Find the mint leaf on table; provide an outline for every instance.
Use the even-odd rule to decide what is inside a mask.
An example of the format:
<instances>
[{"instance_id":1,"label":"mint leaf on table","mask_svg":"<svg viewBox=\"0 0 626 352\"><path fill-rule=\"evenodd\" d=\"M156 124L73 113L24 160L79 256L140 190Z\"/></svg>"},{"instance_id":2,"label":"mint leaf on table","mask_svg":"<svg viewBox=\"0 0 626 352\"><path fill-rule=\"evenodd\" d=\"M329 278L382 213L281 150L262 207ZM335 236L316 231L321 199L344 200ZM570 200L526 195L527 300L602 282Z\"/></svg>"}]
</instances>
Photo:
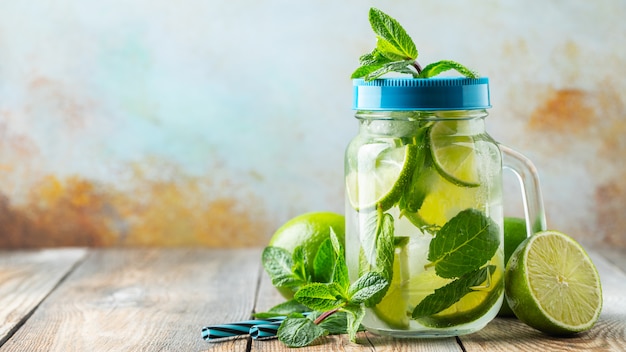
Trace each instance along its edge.
<instances>
[{"instance_id":1,"label":"mint leaf on table","mask_svg":"<svg viewBox=\"0 0 626 352\"><path fill-rule=\"evenodd\" d=\"M472 71L466 67L454 61L448 60L443 60L430 64L423 68L422 72L417 76L420 78L429 78L438 75L443 72L451 70L455 70L460 73L466 77L471 78L478 78L478 74Z\"/></svg>"},{"instance_id":2,"label":"mint leaf on table","mask_svg":"<svg viewBox=\"0 0 626 352\"><path fill-rule=\"evenodd\" d=\"M475 270L482 266L491 259L499 247L500 241L500 234L498 225L481 211L474 209L467 209L460 212L454 217L444 224L430 243L428 257L429 263L427 267L434 266L438 276L445 278L453 278L460 277L467 273Z\"/></svg>"},{"instance_id":3,"label":"mint leaf on table","mask_svg":"<svg viewBox=\"0 0 626 352\"><path fill-rule=\"evenodd\" d=\"M304 246L298 246L293 250L292 257L292 266L291 270L293 275L295 279L300 281L304 283L312 281L309 272L309 266L307 262L307 257L306 252Z\"/></svg>"},{"instance_id":4,"label":"mint leaf on table","mask_svg":"<svg viewBox=\"0 0 626 352\"><path fill-rule=\"evenodd\" d=\"M279 247L267 246L262 253L262 265L272 280L272 284L276 287L296 287L306 283L305 278L299 276L294 273L294 258L298 259L299 255L293 255L288 251ZM303 265L299 263L296 267L300 267Z\"/></svg>"},{"instance_id":5,"label":"mint leaf on table","mask_svg":"<svg viewBox=\"0 0 626 352\"><path fill-rule=\"evenodd\" d=\"M309 283L300 287L293 297L295 301L315 311L323 313L315 315L314 321L306 322L298 317L289 317L284 320L279 329L279 339L292 348L304 346L321 336L328 333L328 328L324 327L324 322L334 315L342 312L346 314L346 331L353 342L364 315L364 308L362 303L379 294L389 286L389 282L383 274L378 272L372 272L364 274L351 284L348 275L348 271L344 256L344 251L336 235L331 231L330 238L331 251L320 256L330 255L334 258L328 258L334 265L330 282L326 283L317 282ZM381 239L390 236L385 240L391 244L391 257L393 261L393 241L392 228L390 234L383 234L388 231L383 229Z\"/></svg>"},{"instance_id":6,"label":"mint leaf on table","mask_svg":"<svg viewBox=\"0 0 626 352\"><path fill-rule=\"evenodd\" d=\"M314 258L313 267L313 281L318 282L324 282L326 283L331 282L335 267L336 261L336 257L331 240L330 238L323 241L318 248L318 250Z\"/></svg>"},{"instance_id":7,"label":"mint leaf on table","mask_svg":"<svg viewBox=\"0 0 626 352\"><path fill-rule=\"evenodd\" d=\"M276 305L265 312L258 312L253 314L254 317L261 319L270 318L278 316L287 316L294 313L304 313L310 311L310 308L298 302L294 299L291 299Z\"/></svg>"},{"instance_id":8,"label":"mint leaf on table","mask_svg":"<svg viewBox=\"0 0 626 352\"><path fill-rule=\"evenodd\" d=\"M294 299L300 303L312 309L319 311L324 311L336 309L346 303L345 293L346 289L333 282L331 283L311 283L300 288L295 294Z\"/></svg>"},{"instance_id":9,"label":"mint leaf on table","mask_svg":"<svg viewBox=\"0 0 626 352\"><path fill-rule=\"evenodd\" d=\"M357 303L357 304L365 302L369 300L380 292L386 289L389 284L388 279L384 277L379 273L373 272L369 272L360 277L349 287L348 294L351 303Z\"/></svg>"},{"instance_id":10,"label":"mint leaf on table","mask_svg":"<svg viewBox=\"0 0 626 352\"><path fill-rule=\"evenodd\" d=\"M343 334L347 333L348 329L347 318L347 312L343 311L340 311L328 316L317 324L321 327L327 330L331 335L338 334ZM322 313L316 312L309 315L308 318L314 320L314 321L321 316Z\"/></svg>"},{"instance_id":11,"label":"mint leaf on table","mask_svg":"<svg viewBox=\"0 0 626 352\"><path fill-rule=\"evenodd\" d=\"M293 318L291 317L284 320L281 324L277 332L278 339L289 347L303 347L310 344L317 339L328 334L328 330L316 324L311 320L305 317Z\"/></svg>"},{"instance_id":12,"label":"mint leaf on table","mask_svg":"<svg viewBox=\"0 0 626 352\"><path fill-rule=\"evenodd\" d=\"M440 312L457 302L467 294L475 290L472 288L479 285L487 280L487 275L491 275L495 269L495 266L490 265L480 269L470 272L440 288L435 289L433 293L425 297L414 309L412 313L412 318L417 319L429 316Z\"/></svg>"},{"instance_id":13,"label":"mint leaf on table","mask_svg":"<svg viewBox=\"0 0 626 352\"><path fill-rule=\"evenodd\" d=\"M349 336L349 341L356 342L356 334L360 329L361 323L365 315L365 307L361 304L352 304L345 307L344 309L347 313L347 332Z\"/></svg>"},{"instance_id":14,"label":"mint leaf on table","mask_svg":"<svg viewBox=\"0 0 626 352\"><path fill-rule=\"evenodd\" d=\"M335 255L334 262L334 267L332 276L331 281L336 284L343 289L344 296L350 284L348 269L345 260L345 254L344 250L339 241L335 233L331 230L330 235L330 239L332 244Z\"/></svg>"}]
</instances>

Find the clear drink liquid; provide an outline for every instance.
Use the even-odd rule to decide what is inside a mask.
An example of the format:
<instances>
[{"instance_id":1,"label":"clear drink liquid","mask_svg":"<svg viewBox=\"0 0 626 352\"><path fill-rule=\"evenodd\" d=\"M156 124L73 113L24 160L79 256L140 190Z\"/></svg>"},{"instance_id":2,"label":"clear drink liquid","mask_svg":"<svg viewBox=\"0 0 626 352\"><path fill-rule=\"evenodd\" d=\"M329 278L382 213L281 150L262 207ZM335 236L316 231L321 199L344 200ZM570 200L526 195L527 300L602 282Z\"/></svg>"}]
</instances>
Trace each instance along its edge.
<instances>
[{"instance_id":1,"label":"clear drink liquid","mask_svg":"<svg viewBox=\"0 0 626 352\"><path fill-rule=\"evenodd\" d=\"M401 337L457 336L479 330L497 314L503 298L503 262L501 154L496 144L485 132L483 119L486 114L483 110L417 114L408 112L379 113L359 112L360 132L350 143L346 152L346 259L352 281L367 271L375 271L387 276L389 287L381 296L369 302L363 324L370 331Z\"/></svg>"}]
</instances>

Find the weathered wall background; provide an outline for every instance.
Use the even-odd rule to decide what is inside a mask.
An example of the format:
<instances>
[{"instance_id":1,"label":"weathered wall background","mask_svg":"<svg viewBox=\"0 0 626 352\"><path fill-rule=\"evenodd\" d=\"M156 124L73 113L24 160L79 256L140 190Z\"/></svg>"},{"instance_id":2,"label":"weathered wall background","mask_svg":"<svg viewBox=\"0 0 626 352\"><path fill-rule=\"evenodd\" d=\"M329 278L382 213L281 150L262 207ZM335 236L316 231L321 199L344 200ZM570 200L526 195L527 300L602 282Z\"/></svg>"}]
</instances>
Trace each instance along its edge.
<instances>
[{"instance_id":1,"label":"weathered wall background","mask_svg":"<svg viewBox=\"0 0 626 352\"><path fill-rule=\"evenodd\" d=\"M357 129L352 115L350 74L357 65L359 56L371 49L375 41L367 20L367 10L374 5L398 19L417 42L422 64L442 59L455 59L491 78L493 106L487 125L492 136L530 156L540 170L549 227L567 232L584 242L626 246L626 137L626 2L621 0L516 2L512 1L338 1L114 0L98 1L0 1L0 248L60 245L200 245L219 246L262 245L281 223L300 213L315 210L343 211L343 149ZM520 209L514 202L509 202L512 216Z\"/></svg>"}]
</instances>

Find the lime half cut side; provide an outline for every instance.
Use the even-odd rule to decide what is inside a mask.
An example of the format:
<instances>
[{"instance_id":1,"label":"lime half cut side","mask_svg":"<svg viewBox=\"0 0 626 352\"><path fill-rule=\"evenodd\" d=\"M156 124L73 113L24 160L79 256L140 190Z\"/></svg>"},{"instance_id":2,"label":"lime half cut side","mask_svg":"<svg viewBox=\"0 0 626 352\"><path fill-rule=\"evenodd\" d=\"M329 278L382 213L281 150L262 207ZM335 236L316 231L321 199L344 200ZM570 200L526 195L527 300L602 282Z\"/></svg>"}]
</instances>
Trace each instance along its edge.
<instances>
[{"instance_id":1,"label":"lime half cut side","mask_svg":"<svg viewBox=\"0 0 626 352\"><path fill-rule=\"evenodd\" d=\"M438 121L430 128L429 141L433 160L437 169L444 178L457 185L465 187L476 187L480 185L479 172L477 165L478 158L475 143L471 135L462 132L463 126L468 121Z\"/></svg>"},{"instance_id":2,"label":"lime half cut side","mask_svg":"<svg viewBox=\"0 0 626 352\"><path fill-rule=\"evenodd\" d=\"M405 186L409 181L416 163L418 150L416 145L410 144L399 147L385 145L381 150L380 145L371 144L361 147L366 152L359 156L358 166L356 170L349 170L346 179L346 185L348 197L353 208L358 211L380 208L385 211L394 205L402 195Z\"/></svg>"},{"instance_id":3,"label":"lime half cut side","mask_svg":"<svg viewBox=\"0 0 626 352\"><path fill-rule=\"evenodd\" d=\"M590 329L596 322L602 309L602 295L600 278L594 264L581 246L571 237L556 231L543 231L534 235L521 244L512 255L506 269L505 280L506 297L510 307L518 318L530 326L551 335L568 335Z\"/></svg>"}]
</instances>

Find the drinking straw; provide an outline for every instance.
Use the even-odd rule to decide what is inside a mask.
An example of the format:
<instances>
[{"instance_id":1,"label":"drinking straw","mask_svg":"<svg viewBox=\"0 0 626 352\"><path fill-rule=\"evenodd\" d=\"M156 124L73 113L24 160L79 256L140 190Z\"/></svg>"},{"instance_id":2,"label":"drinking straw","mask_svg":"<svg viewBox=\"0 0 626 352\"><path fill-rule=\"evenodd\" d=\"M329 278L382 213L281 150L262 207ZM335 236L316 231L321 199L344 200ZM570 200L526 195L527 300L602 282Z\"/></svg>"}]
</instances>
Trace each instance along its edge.
<instances>
[{"instance_id":1,"label":"drinking straw","mask_svg":"<svg viewBox=\"0 0 626 352\"><path fill-rule=\"evenodd\" d=\"M286 318L283 316L274 317L265 319L255 319L231 323L207 326L202 328L202 338L207 341L217 339L249 334L252 327L259 325L275 325L277 326Z\"/></svg>"},{"instance_id":2,"label":"drinking straw","mask_svg":"<svg viewBox=\"0 0 626 352\"><path fill-rule=\"evenodd\" d=\"M252 338L255 339L271 338L276 336L280 324L281 323L277 322L273 324L263 324L255 325L251 327L249 333Z\"/></svg>"}]
</instances>

